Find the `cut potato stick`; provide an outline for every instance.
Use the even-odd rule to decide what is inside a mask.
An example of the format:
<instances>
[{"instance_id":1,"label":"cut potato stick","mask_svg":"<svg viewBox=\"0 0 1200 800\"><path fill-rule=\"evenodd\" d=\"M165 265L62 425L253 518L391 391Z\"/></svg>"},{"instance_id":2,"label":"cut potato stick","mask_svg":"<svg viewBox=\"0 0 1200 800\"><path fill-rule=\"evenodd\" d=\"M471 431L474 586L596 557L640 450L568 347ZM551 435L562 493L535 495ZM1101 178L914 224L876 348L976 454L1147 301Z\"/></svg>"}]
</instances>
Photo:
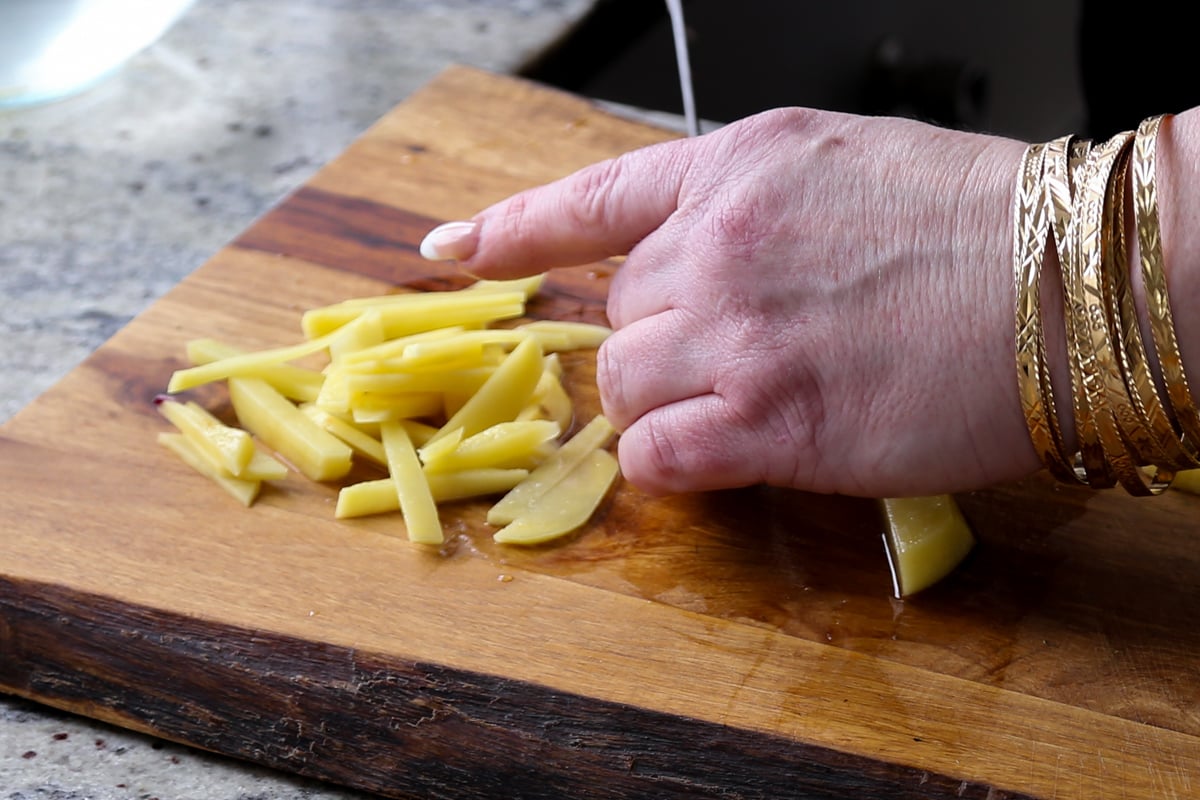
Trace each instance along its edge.
<instances>
[{"instance_id":1,"label":"cut potato stick","mask_svg":"<svg viewBox=\"0 0 1200 800\"><path fill-rule=\"evenodd\" d=\"M335 362L344 354L361 350L365 348L380 345L385 339L382 318L378 310L369 308L350 323L341 327L331 338L328 347L330 358Z\"/></svg>"},{"instance_id":2,"label":"cut potato stick","mask_svg":"<svg viewBox=\"0 0 1200 800\"><path fill-rule=\"evenodd\" d=\"M348 445L357 453L382 466L387 466L386 455L381 441L375 438L353 424L326 412L314 405L305 405L300 409L321 427Z\"/></svg>"},{"instance_id":3,"label":"cut potato stick","mask_svg":"<svg viewBox=\"0 0 1200 800\"><path fill-rule=\"evenodd\" d=\"M557 450L530 473L527 479L516 486L490 509L487 516L487 523L498 526L508 524L529 511L539 498L560 482L584 460L590 452L606 447L616 432L610 422L602 415L597 415Z\"/></svg>"},{"instance_id":4,"label":"cut potato stick","mask_svg":"<svg viewBox=\"0 0 1200 800\"><path fill-rule=\"evenodd\" d=\"M539 336L543 343L543 347L547 352L588 348L597 348L612 332L611 328L595 324L567 321L539 320L517 326L515 330L529 333Z\"/></svg>"},{"instance_id":5,"label":"cut potato stick","mask_svg":"<svg viewBox=\"0 0 1200 800\"><path fill-rule=\"evenodd\" d=\"M479 280L466 287L463 291L474 291L497 292L519 291L523 293L527 299L532 299L542 287L546 277L546 273L539 273L532 276L522 278L498 280Z\"/></svg>"},{"instance_id":6,"label":"cut potato stick","mask_svg":"<svg viewBox=\"0 0 1200 800\"><path fill-rule=\"evenodd\" d=\"M619 472L617 459L605 450L592 450L562 479L538 499L527 511L493 535L497 543L530 545L544 543L575 531L588 521L609 491Z\"/></svg>"},{"instance_id":7,"label":"cut potato stick","mask_svg":"<svg viewBox=\"0 0 1200 800\"><path fill-rule=\"evenodd\" d=\"M529 471L521 469L480 469L426 476L435 503L443 503L497 494L508 490L526 477ZM397 511L400 507L395 483L389 478L350 484L339 491L335 512L337 518L357 517Z\"/></svg>"},{"instance_id":8,"label":"cut potato stick","mask_svg":"<svg viewBox=\"0 0 1200 800\"><path fill-rule=\"evenodd\" d=\"M529 338L520 343L488 379L450 418L434 437L434 441L458 428L462 428L464 437L469 437L496 423L512 420L527 403L537 385L543 366L541 347L535 338Z\"/></svg>"},{"instance_id":9,"label":"cut potato stick","mask_svg":"<svg viewBox=\"0 0 1200 800\"><path fill-rule=\"evenodd\" d=\"M368 309L378 309L386 338L393 338L456 325L483 325L500 320L520 317L524 314L525 297L523 292L434 292L392 295L383 300L373 302L362 299L340 303L307 311L302 318L302 330L308 338L320 338L352 321Z\"/></svg>"},{"instance_id":10,"label":"cut potato stick","mask_svg":"<svg viewBox=\"0 0 1200 800\"><path fill-rule=\"evenodd\" d=\"M247 353L176 371L170 378L167 389L168 393L175 393L218 380L239 376L257 375L263 367L281 364L320 352L326 349L332 336L324 336L294 345Z\"/></svg>"},{"instance_id":11,"label":"cut potato stick","mask_svg":"<svg viewBox=\"0 0 1200 800\"><path fill-rule=\"evenodd\" d=\"M404 427L396 422L386 422L381 427L382 440L387 458L389 471L410 541L423 544L440 544L444 539L439 516L429 484L424 475L415 449Z\"/></svg>"},{"instance_id":12,"label":"cut potato stick","mask_svg":"<svg viewBox=\"0 0 1200 800\"><path fill-rule=\"evenodd\" d=\"M351 470L352 452L350 447L319 426L308 416L263 380L252 378L232 378L228 381L230 398L241 425L259 437L265 444L292 464L304 475L315 481L335 480L344 476Z\"/></svg>"},{"instance_id":13,"label":"cut potato stick","mask_svg":"<svg viewBox=\"0 0 1200 800\"><path fill-rule=\"evenodd\" d=\"M255 375L265 380L287 398L300 402L311 402L316 399L324 381L324 376L316 370L289 364L279 364L262 367ZM188 342L186 347L189 361L194 365L201 365L235 356L244 355L246 351L213 339L196 339Z\"/></svg>"},{"instance_id":14,"label":"cut potato stick","mask_svg":"<svg viewBox=\"0 0 1200 800\"><path fill-rule=\"evenodd\" d=\"M433 392L419 393L389 395L370 393L359 394L351 400L351 409L352 419L357 423L379 423L396 420L429 417L437 414L442 409L442 396Z\"/></svg>"},{"instance_id":15,"label":"cut potato stick","mask_svg":"<svg viewBox=\"0 0 1200 800\"><path fill-rule=\"evenodd\" d=\"M199 452L183 434L179 433L160 432L156 438L159 443L174 453L189 466L218 485L243 505L249 507L257 497L261 489L261 482L230 477L219 472Z\"/></svg>"},{"instance_id":16,"label":"cut potato stick","mask_svg":"<svg viewBox=\"0 0 1200 800\"><path fill-rule=\"evenodd\" d=\"M378 345L353 352L346 353L337 359L337 366L342 369L352 370L357 366L360 370L375 371L379 369L378 362L386 362L402 358L405 350L412 344L427 341L436 341L442 339L455 337L468 330L462 326L449 326L417 334L389 339Z\"/></svg>"},{"instance_id":17,"label":"cut potato stick","mask_svg":"<svg viewBox=\"0 0 1200 800\"><path fill-rule=\"evenodd\" d=\"M498 423L462 440L453 449L437 448L452 437L448 436L429 444L419 452L425 471L430 474L485 468L511 468L542 460L541 447L559 437L560 429L556 422L546 420L514 421Z\"/></svg>"},{"instance_id":18,"label":"cut potato stick","mask_svg":"<svg viewBox=\"0 0 1200 800\"><path fill-rule=\"evenodd\" d=\"M450 369L415 373L399 372L379 374L339 374L351 396L366 393L393 394L450 392L463 393L474 393L496 372L494 367L473 367L466 369Z\"/></svg>"},{"instance_id":19,"label":"cut potato stick","mask_svg":"<svg viewBox=\"0 0 1200 800\"><path fill-rule=\"evenodd\" d=\"M967 556L974 544L974 538L953 497L945 495L923 497L889 498L881 501L887 528L884 538L896 596L906 597L929 587L948 575Z\"/></svg>"},{"instance_id":20,"label":"cut potato stick","mask_svg":"<svg viewBox=\"0 0 1200 800\"><path fill-rule=\"evenodd\" d=\"M163 398L158 404L158 411L181 432L193 447L217 469L223 470L227 474L235 476L242 472L252 459L255 450L253 441L246 431L228 426L195 403L183 403Z\"/></svg>"}]
</instances>

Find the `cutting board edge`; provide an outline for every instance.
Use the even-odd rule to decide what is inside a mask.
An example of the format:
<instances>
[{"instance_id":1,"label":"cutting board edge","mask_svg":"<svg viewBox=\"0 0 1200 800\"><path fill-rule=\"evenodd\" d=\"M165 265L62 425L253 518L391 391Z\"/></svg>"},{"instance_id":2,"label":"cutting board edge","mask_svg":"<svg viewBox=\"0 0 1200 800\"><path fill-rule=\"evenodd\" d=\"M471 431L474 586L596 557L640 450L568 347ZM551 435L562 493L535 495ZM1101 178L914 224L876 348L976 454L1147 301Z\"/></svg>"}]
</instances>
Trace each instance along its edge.
<instances>
[{"instance_id":1,"label":"cutting board edge","mask_svg":"<svg viewBox=\"0 0 1200 800\"><path fill-rule=\"evenodd\" d=\"M423 797L442 791L461 798L490 797L497 786L523 786L520 797L643 797L675 782L680 785L660 796L739 792L733 796L755 796L754 787L765 787L771 798L851 791L857 796L908 798L1022 798L1030 795L930 769L886 761L780 735L583 695L521 680L302 639L292 635L220 625L196 617L130 604L57 586L0 577L0 656L0 691L156 737L390 797ZM376 752L375 759L347 758L348 753ZM170 694L153 690L171 684Z\"/></svg>"}]
</instances>

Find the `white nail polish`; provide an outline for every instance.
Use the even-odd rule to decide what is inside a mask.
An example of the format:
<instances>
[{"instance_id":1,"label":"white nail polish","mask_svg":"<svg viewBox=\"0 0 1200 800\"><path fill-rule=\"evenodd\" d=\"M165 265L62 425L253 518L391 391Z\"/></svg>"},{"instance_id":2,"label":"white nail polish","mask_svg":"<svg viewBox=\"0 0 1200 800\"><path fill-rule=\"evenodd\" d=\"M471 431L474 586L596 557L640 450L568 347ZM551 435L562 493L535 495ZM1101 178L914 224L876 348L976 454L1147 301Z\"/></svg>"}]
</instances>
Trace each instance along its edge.
<instances>
[{"instance_id":1,"label":"white nail polish","mask_svg":"<svg viewBox=\"0 0 1200 800\"><path fill-rule=\"evenodd\" d=\"M464 260L473 255L478 243L478 226L475 222L457 221L442 224L430 231L421 242L420 253L425 259L438 261Z\"/></svg>"}]
</instances>

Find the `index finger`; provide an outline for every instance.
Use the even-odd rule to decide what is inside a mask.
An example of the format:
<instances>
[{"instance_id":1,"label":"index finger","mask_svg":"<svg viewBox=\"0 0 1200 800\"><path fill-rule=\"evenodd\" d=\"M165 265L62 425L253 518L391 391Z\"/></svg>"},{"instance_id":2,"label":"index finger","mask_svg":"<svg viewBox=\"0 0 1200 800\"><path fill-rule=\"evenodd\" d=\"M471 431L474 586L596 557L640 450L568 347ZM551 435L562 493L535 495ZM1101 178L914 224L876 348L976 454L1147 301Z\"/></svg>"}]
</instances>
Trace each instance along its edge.
<instances>
[{"instance_id":1,"label":"index finger","mask_svg":"<svg viewBox=\"0 0 1200 800\"><path fill-rule=\"evenodd\" d=\"M555 182L518 193L480 212L471 221L446 223L431 231L422 243L420 252L427 258L459 261L465 270L481 278L514 278L538 273L548 269L583 264L623 254L656 229L675 211L690 152L685 141L675 141L644 148L588 167Z\"/></svg>"}]
</instances>

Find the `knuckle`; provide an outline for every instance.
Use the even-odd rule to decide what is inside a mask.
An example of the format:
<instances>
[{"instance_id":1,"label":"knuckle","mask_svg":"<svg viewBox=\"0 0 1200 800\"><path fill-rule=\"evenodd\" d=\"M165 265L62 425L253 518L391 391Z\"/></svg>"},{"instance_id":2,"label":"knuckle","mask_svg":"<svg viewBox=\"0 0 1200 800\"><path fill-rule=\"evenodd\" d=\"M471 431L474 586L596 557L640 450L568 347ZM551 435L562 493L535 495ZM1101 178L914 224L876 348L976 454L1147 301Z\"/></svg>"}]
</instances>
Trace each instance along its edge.
<instances>
[{"instance_id":1,"label":"knuckle","mask_svg":"<svg viewBox=\"0 0 1200 800\"><path fill-rule=\"evenodd\" d=\"M618 431L626 429L631 422L629 406L625 392L624 379L622 372L622 360L615 351L618 346L614 335L603 341L597 351L596 360L596 381L600 396L603 413Z\"/></svg>"},{"instance_id":2,"label":"knuckle","mask_svg":"<svg viewBox=\"0 0 1200 800\"><path fill-rule=\"evenodd\" d=\"M682 454L677 447L670 430L658 416L650 416L640 420L636 436L622 437L619 444L619 453L622 470L628 480L649 494L664 494L685 489L681 484L680 476L688 474L681 461Z\"/></svg>"},{"instance_id":3,"label":"knuckle","mask_svg":"<svg viewBox=\"0 0 1200 800\"><path fill-rule=\"evenodd\" d=\"M583 230L606 229L611 220L617 215L621 194L619 188L623 181L624 168L622 159L617 158L598 163L579 173L575 196L566 208L573 224Z\"/></svg>"}]
</instances>

